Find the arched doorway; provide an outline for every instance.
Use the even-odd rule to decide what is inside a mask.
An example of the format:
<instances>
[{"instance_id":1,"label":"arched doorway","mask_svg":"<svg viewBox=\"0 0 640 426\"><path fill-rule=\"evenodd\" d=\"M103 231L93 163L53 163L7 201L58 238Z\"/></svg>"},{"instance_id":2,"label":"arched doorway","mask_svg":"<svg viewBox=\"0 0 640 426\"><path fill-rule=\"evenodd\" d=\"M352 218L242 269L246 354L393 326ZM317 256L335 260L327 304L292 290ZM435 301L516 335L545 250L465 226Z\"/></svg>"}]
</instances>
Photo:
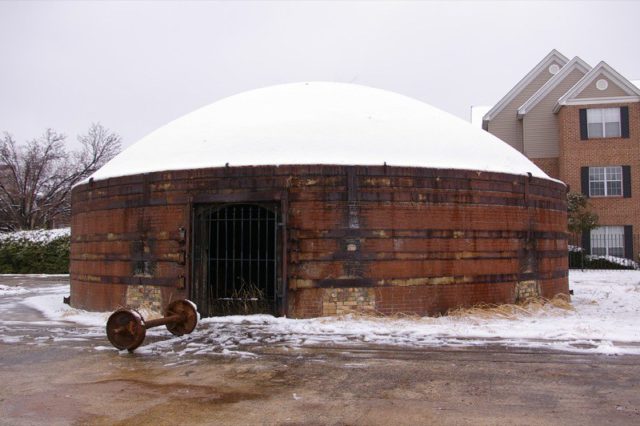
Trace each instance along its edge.
<instances>
[{"instance_id":1,"label":"arched doorway","mask_svg":"<svg viewBox=\"0 0 640 426\"><path fill-rule=\"evenodd\" d=\"M282 302L282 295L280 274L279 235L279 213L277 205L265 204L219 204L197 206L194 210L192 249L192 280L190 288L190 297L197 305L202 316L211 316L265 313L274 314L278 313Z\"/></svg>"}]
</instances>

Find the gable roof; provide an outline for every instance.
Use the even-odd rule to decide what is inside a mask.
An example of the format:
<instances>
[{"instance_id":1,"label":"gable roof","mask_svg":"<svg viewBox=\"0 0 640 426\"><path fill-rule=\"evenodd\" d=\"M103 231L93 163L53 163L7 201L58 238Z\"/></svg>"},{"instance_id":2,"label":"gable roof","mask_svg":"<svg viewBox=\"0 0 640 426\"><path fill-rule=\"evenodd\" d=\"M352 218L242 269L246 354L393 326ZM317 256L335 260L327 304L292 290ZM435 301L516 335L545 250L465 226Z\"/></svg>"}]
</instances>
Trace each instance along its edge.
<instances>
[{"instance_id":1,"label":"gable roof","mask_svg":"<svg viewBox=\"0 0 640 426\"><path fill-rule=\"evenodd\" d=\"M518 118L522 118L529 111L543 99L561 82L573 71L577 69L584 74L588 73L592 67L580 58L576 56L569 62L560 69L561 70L551 78L535 93L521 106L519 107L517 112Z\"/></svg>"},{"instance_id":2,"label":"gable roof","mask_svg":"<svg viewBox=\"0 0 640 426\"><path fill-rule=\"evenodd\" d=\"M554 108L553 113L558 112L560 108L564 105L597 104L616 102L631 102L640 101L640 89L620 74L605 62L601 61L558 100ZM584 98L576 99L575 97L579 94L600 75L604 76L620 87L627 95L613 98L609 97L601 98Z\"/></svg>"},{"instance_id":3,"label":"gable roof","mask_svg":"<svg viewBox=\"0 0 640 426\"><path fill-rule=\"evenodd\" d=\"M564 66L569 62L569 59L555 49L554 49L548 54L522 79L483 117L483 121L490 121L529 84L544 70L554 61L559 63Z\"/></svg>"}]
</instances>

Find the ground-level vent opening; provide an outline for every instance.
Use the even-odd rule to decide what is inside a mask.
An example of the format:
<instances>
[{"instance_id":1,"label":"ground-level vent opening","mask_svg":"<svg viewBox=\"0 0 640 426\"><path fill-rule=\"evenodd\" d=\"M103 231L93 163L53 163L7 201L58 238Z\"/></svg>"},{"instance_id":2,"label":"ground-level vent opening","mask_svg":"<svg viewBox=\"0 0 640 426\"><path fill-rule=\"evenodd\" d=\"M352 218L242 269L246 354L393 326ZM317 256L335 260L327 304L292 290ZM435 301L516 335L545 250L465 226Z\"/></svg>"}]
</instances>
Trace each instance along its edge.
<instances>
[{"instance_id":1,"label":"ground-level vent opening","mask_svg":"<svg viewBox=\"0 0 640 426\"><path fill-rule=\"evenodd\" d=\"M192 280L190 288L190 297L197 305L202 316L212 316L263 313L277 314L282 304L282 294L280 273L279 236L279 213L278 206L274 204L236 204L212 205L195 206L193 218L192 234Z\"/></svg>"}]
</instances>

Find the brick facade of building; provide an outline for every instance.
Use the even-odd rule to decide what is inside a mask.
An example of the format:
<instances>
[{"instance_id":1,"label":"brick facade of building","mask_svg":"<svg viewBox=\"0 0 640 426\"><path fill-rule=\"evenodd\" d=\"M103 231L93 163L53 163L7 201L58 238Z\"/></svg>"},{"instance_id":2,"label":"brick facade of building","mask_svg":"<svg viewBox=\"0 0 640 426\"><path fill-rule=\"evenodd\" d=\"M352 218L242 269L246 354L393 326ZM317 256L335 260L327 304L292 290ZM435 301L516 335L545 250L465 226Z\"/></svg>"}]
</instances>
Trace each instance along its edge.
<instances>
[{"instance_id":1,"label":"brick facade of building","mask_svg":"<svg viewBox=\"0 0 640 426\"><path fill-rule=\"evenodd\" d=\"M556 51L552 51L517 87L521 92L529 91L530 98L520 106L507 102L516 95L513 90L485 115L483 125L486 130L498 136L525 154L526 146L530 152L557 152L556 156L529 155L530 159L550 176L564 181L571 192L583 193L588 198L590 207L599 217L599 228L581 236L575 241L592 254L622 256L637 260L640 248L635 235L640 234L640 135L640 90L603 61L592 69L577 57L569 61ZM614 117L609 124L603 118L603 127L610 125L615 137L590 133L588 114L610 113ZM502 131L505 123L528 122L528 131L516 137ZM553 62L572 69L551 73L547 65ZM581 71L584 75L574 85L575 78ZM536 117L530 115L534 108L538 108ZM599 133L598 123L591 122ZM567 84L570 75L575 76ZM550 129L557 133L549 134Z\"/></svg>"}]
</instances>

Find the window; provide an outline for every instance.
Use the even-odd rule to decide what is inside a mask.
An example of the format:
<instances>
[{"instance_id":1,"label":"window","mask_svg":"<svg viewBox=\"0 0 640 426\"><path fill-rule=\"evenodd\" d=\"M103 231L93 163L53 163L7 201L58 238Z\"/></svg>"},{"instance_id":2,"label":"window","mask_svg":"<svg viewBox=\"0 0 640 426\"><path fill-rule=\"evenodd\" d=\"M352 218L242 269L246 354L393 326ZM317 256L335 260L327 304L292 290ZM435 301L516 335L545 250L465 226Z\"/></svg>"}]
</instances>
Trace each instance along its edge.
<instances>
[{"instance_id":1,"label":"window","mask_svg":"<svg viewBox=\"0 0 640 426\"><path fill-rule=\"evenodd\" d=\"M624 247L625 234L623 226L602 226L592 230L590 235L591 239L591 255L623 257L625 252Z\"/></svg>"},{"instance_id":2,"label":"window","mask_svg":"<svg viewBox=\"0 0 640 426\"><path fill-rule=\"evenodd\" d=\"M589 139L598 138L621 137L621 119L620 108L604 108L600 109L587 109L587 131Z\"/></svg>"},{"instance_id":3,"label":"window","mask_svg":"<svg viewBox=\"0 0 640 426\"><path fill-rule=\"evenodd\" d=\"M589 167L589 196L623 196L623 187L622 183L623 177L622 166L612 166L610 167Z\"/></svg>"}]
</instances>

